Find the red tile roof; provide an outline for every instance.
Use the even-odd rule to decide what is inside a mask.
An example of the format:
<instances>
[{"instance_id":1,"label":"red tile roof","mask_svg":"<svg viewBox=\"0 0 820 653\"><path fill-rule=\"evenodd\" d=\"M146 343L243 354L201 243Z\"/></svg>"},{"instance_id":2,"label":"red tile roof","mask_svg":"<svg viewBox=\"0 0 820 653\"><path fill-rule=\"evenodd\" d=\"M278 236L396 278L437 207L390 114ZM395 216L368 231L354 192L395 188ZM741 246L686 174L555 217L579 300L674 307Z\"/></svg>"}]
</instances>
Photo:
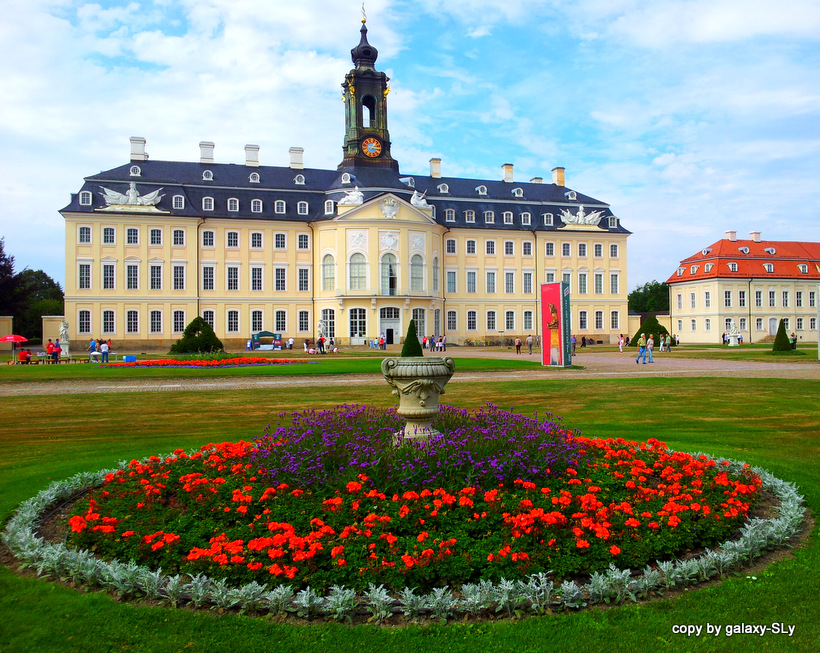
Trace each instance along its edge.
<instances>
[{"instance_id":1,"label":"red tile roof","mask_svg":"<svg viewBox=\"0 0 820 653\"><path fill-rule=\"evenodd\" d=\"M677 271L665 282L669 284L716 278L727 279L771 278L784 279L811 279L820 280L820 243L785 241L772 241L734 240L722 239L705 248L700 252L681 261L679 268L684 270L680 276ZM800 265L806 266L807 273L800 272ZM730 263L736 263L736 271L731 271ZM766 264L772 265L772 273L766 270ZM694 265L696 270L692 271Z\"/></svg>"}]
</instances>

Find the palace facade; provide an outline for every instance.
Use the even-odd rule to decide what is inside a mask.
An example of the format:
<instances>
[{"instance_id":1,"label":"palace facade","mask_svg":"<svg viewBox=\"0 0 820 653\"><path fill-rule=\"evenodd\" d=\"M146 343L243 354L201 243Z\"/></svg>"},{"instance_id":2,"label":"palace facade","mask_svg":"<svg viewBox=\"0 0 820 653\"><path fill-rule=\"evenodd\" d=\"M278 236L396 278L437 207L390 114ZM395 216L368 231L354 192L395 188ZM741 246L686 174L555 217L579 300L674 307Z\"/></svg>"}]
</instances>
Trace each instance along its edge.
<instances>
[{"instance_id":1,"label":"palace facade","mask_svg":"<svg viewBox=\"0 0 820 653\"><path fill-rule=\"evenodd\" d=\"M762 240L760 231L751 232L748 240L738 239L736 231L726 231L725 237L682 261L676 271L666 282L670 288L670 313L673 331L686 343L722 343L722 334L730 332L733 321L745 343L757 342L775 336L781 319L785 319L787 332L794 333L799 342L818 343L818 285L820 281L820 243L777 241Z\"/></svg>"},{"instance_id":2,"label":"palace facade","mask_svg":"<svg viewBox=\"0 0 820 653\"><path fill-rule=\"evenodd\" d=\"M201 142L199 162L149 161L143 138L131 138L130 162L88 178L61 213L66 221L66 315L73 339L103 336L125 346L164 348L175 342L195 315L208 321L227 348L243 347L252 334L265 330L299 341L323 334L343 346L364 344L384 333L388 342L399 342L412 318L419 334L447 335L448 343L491 342L539 333L539 285L563 280L570 284L573 332L610 343L627 327L627 238L629 233L605 203L564 186L564 168L553 168L551 183L539 178L516 182L512 164L503 164L499 180L444 177L440 159L432 159L425 174L403 174L392 155L387 120L388 77L375 69L377 50L369 44L364 23L359 44L350 52L354 66L344 79L345 130L342 161L335 170L304 168L302 148L291 148L288 166L261 166L258 145L245 146L245 165L216 163L213 143Z\"/></svg>"}]
</instances>

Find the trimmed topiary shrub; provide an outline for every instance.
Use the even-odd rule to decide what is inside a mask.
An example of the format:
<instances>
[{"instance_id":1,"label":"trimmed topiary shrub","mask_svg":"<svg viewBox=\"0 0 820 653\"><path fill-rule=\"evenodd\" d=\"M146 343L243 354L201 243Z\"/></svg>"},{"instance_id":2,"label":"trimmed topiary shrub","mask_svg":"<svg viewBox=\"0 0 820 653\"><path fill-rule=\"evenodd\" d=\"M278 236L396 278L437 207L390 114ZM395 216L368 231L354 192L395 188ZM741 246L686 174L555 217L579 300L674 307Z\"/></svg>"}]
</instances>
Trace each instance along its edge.
<instances>
[{"instance_id":1,"label":"trimmed topiary shrub","mask_svg":"<svg viewBox=\"0 0 820 653\"><path fill-rule=\"evenodd\" d=\"M201 317L196 317L186 328L181 338L170 348L170 353L180 354L191 353L210 353L222 351L224 348L222 343L208 323Z\"/></svg>"},{"instance_id":2,"label":"trimmed topiary shrub","mask_svg":"<svg viewBox=\"0 0 820 653\"><path fill-rule=\"evenodd\" d=\"M773 352L788 352L792 351L792 346L789 340L785 325L785 321L781 318L772 349Z\"/></svg>"},{"instance_id":3,"label":"trimmed topiary shrub","mask_svg":"<svg viewBox=\"0 0 820 653\"><path fill-rule=\"evenodd\" d=\"M663 334L664 336L669 334L668 330L663 326L660 323L654 315L650 315L640 326L637 332L633 336L630 341L630 346L637 346L638 341L641 333L645 333L647 338L653 333L656 337L656 346L659 346L659 335ZM671 338L671 345L675 347L675 341Z\"/></svg>"},{"instance_id":4,"label":"trimmed topiary shrub","mask_svg":"<svg viewBox=\"0 0 820 653\"><path fill-rule=\"evenodd\" d=\"M401 353L401 357L420 357L424 356L422 347L417 335L416 328L414 320L410 319L408 328L403 345Z\"/></svg>"}]
</instances>

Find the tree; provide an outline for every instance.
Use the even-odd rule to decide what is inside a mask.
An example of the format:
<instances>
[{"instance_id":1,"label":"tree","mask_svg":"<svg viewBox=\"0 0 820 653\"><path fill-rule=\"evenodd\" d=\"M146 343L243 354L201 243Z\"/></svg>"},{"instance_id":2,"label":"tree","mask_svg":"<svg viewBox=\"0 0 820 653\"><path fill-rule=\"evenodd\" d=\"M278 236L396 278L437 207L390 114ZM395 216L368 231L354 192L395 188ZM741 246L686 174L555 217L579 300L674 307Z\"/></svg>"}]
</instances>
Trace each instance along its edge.
<instances>
[{"instance_id":1,"label":"tree","mask_svg":"<svg viewBox=\"0 0 820 653\"><path fill-rule=\"evenodd\" d=\"M629 310L636 313L659 312L664 312L669 310L669 297L668 288L665 283L657 281L652 281L640 286L628 294L628 306Z\"/></svg>"},{"instance_id":2,"label":"tree","mask_svg":"<svg viewBox=\"0 0 820 653\"><path fill-rule=\"evenodd\" d=\"M789 352L792 350L792 346L789 341L789 337L786 330L784 319L781 319L779 325L772 349L773 352Z\"/></svg>"},{"instance_id":3,"label":"tree","mask_svg":"<svg viewBox=\"0 0 820 653\"><path fill-rule=\"evenodd\" d=\"M222 351L224 349L223 344L217 337L208 323L201 317L196 317L188 325L183 333L183 337L178 340L170 349L170 353L175 353L179 354L188 353L210 353Z\"/></svg>"},{"instance_id":4,"label":"tree","mask_svg":"<svg viewBox=\"0 0 820 653\"><path fill-rule=\"evenodd\" d=\"M0 238L0 314L8 315L13 314L14 296L14 257L6 255L4 248L4 238Z\"/></svg>"},{"instance_id":5,"label":"tree","mask_svg":"<svg viewBox=\"0 0 820 653\"><path fill-rule=\"evenodd\" d=\"M424 355L423 351L416 332L415 321L411 319L408 326L407 334L406 334L401 353L401 357L420 357Z\"/></svg>"},{"instance_id":6,"label":"tree","mask_svg":"<svg viewBox=\"0 0 820 653\"><path fill-rule=\"evenodd\" d=\"M31 338L42 338L42 315L64 315L64 297L62 289L58 283L42 270L35 270L25 269L14 276L14 302L13 306L15 323L15 331Z\"/></svg>"},{"instance_id":7,"label":"tree","mask_svg":"<svg viewBox=\"0 0 820 653\"><path fill-rule=\"evenodd\" d=\"M642 333L646 334L647 339L651 333L656 336L661 335L668 335L669 333L666 328L662 326L654 315L650 315L640 326L637 333L632 338L630 342L631 346L637 346L640 335ZM675 345L674 339L671 340L671 345Z\"/></svg>"}]
</instances>

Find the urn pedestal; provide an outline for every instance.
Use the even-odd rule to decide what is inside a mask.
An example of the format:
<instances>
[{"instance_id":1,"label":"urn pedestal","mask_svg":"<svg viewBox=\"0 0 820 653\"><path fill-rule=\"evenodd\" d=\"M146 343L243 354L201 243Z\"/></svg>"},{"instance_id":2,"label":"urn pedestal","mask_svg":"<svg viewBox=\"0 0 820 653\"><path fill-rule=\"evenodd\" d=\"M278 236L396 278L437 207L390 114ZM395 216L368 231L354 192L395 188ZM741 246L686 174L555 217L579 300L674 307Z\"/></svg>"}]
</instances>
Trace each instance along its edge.
<instances>
[{"instance_id":1,"label":"urn pedestal","mask_svg":"<svg viewBox=\"0 0 820 653\"><path fill-rule=\"evenodd\" d=\"M406 420L406 427L394 435L394 446L400 446L403 440L426 440L438 432L432 428L432 423L439 414L439 396L444 393L444 387L453 375L455 368L454 360L449 357L421 357L385 358L381 366L384 377L393 389L391 393L399 398L398 415Z\"/></svg>"}]
</instances>

